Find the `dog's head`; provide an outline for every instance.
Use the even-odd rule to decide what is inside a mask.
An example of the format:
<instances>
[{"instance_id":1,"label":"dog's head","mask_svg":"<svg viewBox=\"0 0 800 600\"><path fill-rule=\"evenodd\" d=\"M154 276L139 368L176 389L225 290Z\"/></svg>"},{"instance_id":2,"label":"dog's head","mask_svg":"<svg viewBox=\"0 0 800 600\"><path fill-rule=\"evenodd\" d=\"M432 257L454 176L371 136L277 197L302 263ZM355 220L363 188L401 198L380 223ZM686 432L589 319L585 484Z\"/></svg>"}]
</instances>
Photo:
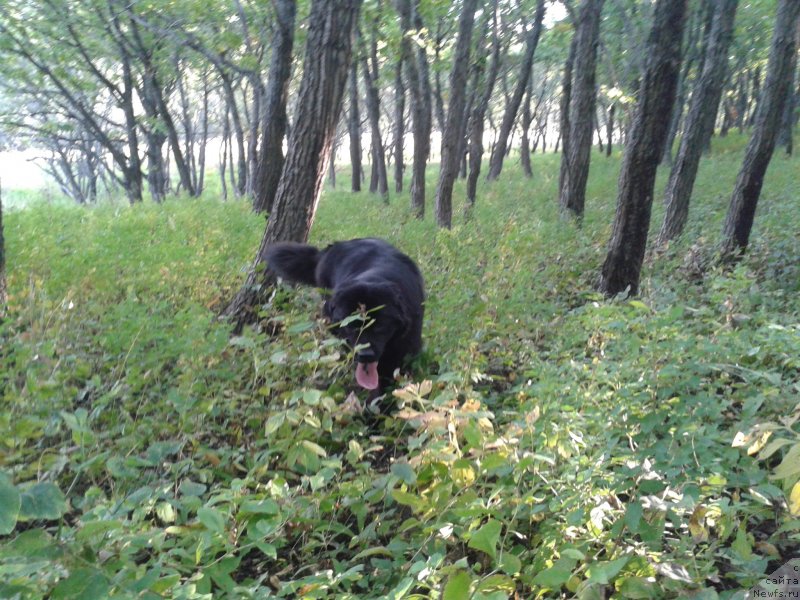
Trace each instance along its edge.
<instances>
[{"instance_id":1,"label":"dog's head","mask_svg":"<svg viewBox=\"0 0 800 600\"><path fill-rule=\"evenodd\" d=\"M362 387L372 390L379 387L378 366L387 344L396 334L408 327L409 319L402 308L402 302L398 301L401 292L393 285L388 283L374 284L355 283L337 290L325 304L325 314L332 324L334 334L343 339L356 351L356 380Z\"/></svg>"}]
</instances>

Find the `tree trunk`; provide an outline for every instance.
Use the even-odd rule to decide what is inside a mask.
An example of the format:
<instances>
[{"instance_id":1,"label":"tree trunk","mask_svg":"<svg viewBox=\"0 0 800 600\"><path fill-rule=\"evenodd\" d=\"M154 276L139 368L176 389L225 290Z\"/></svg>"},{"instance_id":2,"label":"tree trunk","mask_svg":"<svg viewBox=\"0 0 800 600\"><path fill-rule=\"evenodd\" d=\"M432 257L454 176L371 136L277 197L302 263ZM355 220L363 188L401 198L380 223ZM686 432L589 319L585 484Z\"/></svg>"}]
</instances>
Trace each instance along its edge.
<instances>
[{"instance_id":1,"label":"tree trunk","mask_svg":"<svg viewBox=\"0 0 800 600\"><path fill-rule=\"evenodd\" d=\"M648 40L646 67L640 88L635 117L619 177L617 207L608 253L602 268L599 287L604 294L612 296L627 290L632 296L638 293L640 274L646 246L657 167L660 160L669 125L671 111L675 98L680 68L682 31L685 23L687 0L658 0L655 6L652 27Z\"/></svg>"},{"instance_id":2,"label":"tree trunk","mask_svg":"<svg viewBox=\"0 0 800 600\"><path fill-rule=\"evenodd\" d=\"M288 124L286 109L291 71L294 36L294 26L296 15L296 0L273 0L276 12L277 27L273 39L265 100L265 108L262 123L262 136L260 148L257 181L255 185L254 211L258 213L271 212L284 161L283 144Z\"/></svg>"},{"instance_id":3,"label":"tree trunk","mask_svg":"<svg viewBox=\"0 0 800 600\"><path fill-rule=\"evenodd\" d=\"M713 130L725 80L725 73L728 57L728 52L733 36L734 23L738 0L717 0L712 27L707 46L703 70L693 90L691 104L686 120L678 151L673 164L665 193L665 214L657 244L662 245L682 234L687 220L691 195L703 149Z\"/></svg>"},{"instance_id":4,"label":"tree trunk","mask_svg":"<svg viewBox=\"0 0 800 600\"><path fill-rule=\"evenodd\" d=\"M500 66L501 48L497 15L498 2L495 0L492 4L492 51L489 65L480 95L474 105L469 119L468 130L468 171L466 187L467 197L467 210L474 206L476 198L477 183L480 172L483 152L483 139L485 115L493 92ZM480 72L483 68L484 61L476 61L477 69L476 79L480 80Z\"/></svg>"},{"instance_id":5,"label":"tree trunk","mask_svg":"<svg viewBox=\"0 0 800 600\"><path fill-rule=\"evenodd\" d=\"M610 157L612 153L613 143L614 117L615 115L616 103L612 103L609 108L608 112L607 121L607 132L606 155L608 157Z\"/></svg>"},{"instance_id":6,"label":"tree trunk","mask_svg":"<svg viewBox=\"0 0 800 600\"><path fill-rule=\"evenodd\" d=\"M596 62L599 33L600 18L604 0L584 0L575 34L577 39L576 43L572 85L569 106L569 134L565 134L561 173L563 177L560 193L560 205L562 212L568 211L579 219L583 216L591 150L596 97Z\"/></svg>"},{"instance_id":7,"label":"tree trunk","mask_svg":"<svg viewBox=\"0 0 800 600\"><path fill-rule=\"evenodd\" d=\"M765 174L773 153L784 106L789 93L796 62L796 42L800 4L797 0L779 0L766 75L752 134L736 182L723 229L721 253L724 260L734 260L744 252L747 247Z\"/></svg>"},{"instance_id":8,"label":"tree trunk","mask_svg":"<svg viewBox=\"0 0 800 600\"><path fill-rule=\"evenodd\" d=\"M409 58L405 62L411 96L411 104L414 148L413 153L411 185L410 189L412 213L419 219L423 219L425 210L425 172L430 150L430 139L432 122L431 89L428 63L424 48L418 46L414 52L409 35L413 28L420 35L423 24L411 0L398 0L397 6L401 16L401 25L403 32L402 44L404 55Z\"/></svg>"},{"instance_id":9,"label":"tree trunk","mask_svg":"<svg viewBox=\"0 0 800 600\"><path fill-rule=\"evenodd\" d=\"M528 86L528 81L531 76L534 57L541 33L545 9L544 0L538 0L533 25L527 37L525 51L515 89L506 106L497 141L491 157L487 179L491 181L498 178L502 170L504 159L519 108Z\"/></svg>"},{"instance_id":10,"label":"tree trunk","mask_svg":"<svg viewBox=\"0 0 800 600\"><path fill-rule=\"evenodd\" d=\"M394 169L395 191L399 193L403 191L404 155L404 146L405 124L404 120L405 106L405 87L402 75L402 67L405 59L401 51L396 65L395 78L395 97L394 150Z\"/></svg>"},{"instance_id":11,"label":"tree trunk","mask_svg":"<svg viewBox=\"0 0 800 600\"><path fill-rule=\"evenodd\" d=\"M265 296L265 287L274 281L273 276L262 271L264 252L268 246L277 241L306 242L315 216L327 162L330 156L352 53L353 35L361 2L357 0L313 0L308 21L306 50L294 124L291 129L287 154L277 191L272 213L251 270L243 286L225 311L224 315L236 320L237 328L256 317L256 307Z\"/></svg>"},{"instance_id":12,"label":"tree trunk","mask_svg":"<svg viewBox=\"0 0 800 600\"><path fill-rule=\"evenodd\" d=\"M477 0L464 0L459 19L459 28L450 80L450 99L442 138L441 165L435 207L437 226L450 228L452 224L452 192L457 173L463 138L463 125L466 97L466 90L472 34L474 25L474 16L477 6Z\"/></svg>"},{"instance_id":13,"label":"tree trunk","mask_svg":"<svg viewBox=\"0 0 800 600\"><path fill-rule=\"evenodd\" d=\"M361 126L359 107L358 74L357 61L353 60L349 72L349 86L350 108L348 115L348 125L351 167L351 192L361 192L362 169Z\"/></svg>"},{"instance_id":14,"label":"tree trunk","mask_svg":"<svg viewBox=\"0 0 800 600\"><path fill-rule=\"evenodd\" d=\"M0 324L3 321L7 313L8 298L6 274L6 263L5 244L3 224L2 188L2 182L0 182Z\"/></svg>"},{"instance_id":15,"label":"tree trunk","mask_svg":"<svg viewBox=\"0 0 800 600\"><path fill-rule=\"evenodd\" d=\"M793 130L796 118L796 110L798 102L800 98L800 89L794 90L790 89L782 117L778 141L778 145L785 148L786 155L791 156L793 151ZM797 80L797 71L794 72L795 80Z\"/></svg>"},{"instance_id":16,"label":"tree trunk","mask_svg":"<svg viewBox=\"0 0 800 600\"><path fill-rule=\"evenodd\" d=\"M532 78L529 78L528 87L523 104L521 129L520 152L520 160L523 172L526 177L531 178L532 174L530 155L531 151L530 148L529 131L532 119L531 110L531 96L533 92Z\"/></svg>"},{"instance_id":17,"label":"tree trunk","mask_svg":"<svg viewBox=\"0 0 800 600\"><path fill-rule=\"evenodd\" d=\"M384 145L381 137L380 124L380 101L378 87L378 76L377 42L373 33L370 46L370 58L363 57L362 68L366 89L367 109L371 133L372 159L375 176L376 189L372 190L372 184L370 187L371 191L377 191L385 203L389 202L388 183Z\"/></svg>"}]
</instances>

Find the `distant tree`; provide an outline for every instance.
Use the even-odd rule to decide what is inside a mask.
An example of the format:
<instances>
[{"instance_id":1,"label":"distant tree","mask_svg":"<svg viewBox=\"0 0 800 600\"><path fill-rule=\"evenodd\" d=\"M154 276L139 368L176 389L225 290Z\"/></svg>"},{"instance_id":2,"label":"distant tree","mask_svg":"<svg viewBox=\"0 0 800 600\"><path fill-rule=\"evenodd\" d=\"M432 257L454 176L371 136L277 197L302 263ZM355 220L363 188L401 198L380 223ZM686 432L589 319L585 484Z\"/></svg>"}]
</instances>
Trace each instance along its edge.
<instances>
[{"instance_id":1,"label":"distant tree","mask_svg":"<svg viewBox=\"0 0 800 600\"><path fill-rule=\"evenodd\" d=\"M394 97L394 172L395 190L398 194L403 191L404 159L405 114L405 99L406 91L404 81L402 74L405 57L402 48L398 52L398 56L395 68Z\"/></svg>"},{"instance_id":2,"label":"distant tree","mask_svg":"<svg viewBox=\"0 0 800 600\"><path fill-rule=\"evenodd\" d=\"M2 323L7 311L8 296L7 292L6 269L6 263L5 244L3 222L2 187L0 184L0 323Z\"/></svg>"},{"instance_id":3,"label":"distant tree","mask_svg":"<svg viewBox=\"0 0 800 600\"><path fill-rule=\"evenodd\" d=\"M798 118L798 110L800 103L800 87L794 90L790 90L789 95L786 101L779 134L778 145L783 146L787 155L791 156L793 152L793 131ZM799 80L797 69L795 69L795 82Z\"/></svg>"},{"instance_id":4,"label":"distant tree","mask_svg":"<svg viewBox=\"0 0 800 600\"><path fill-rule=\"evenodd\" d=\"M487 179L491 181L497 179L501 173L504 159L509 146L509 141L521 103L528 87L528 81L531 76L534 58L541 34L545 8L544 0L537 0L536 11L526 38L525 50L514 90L506 106L498 135L492 152Z\"/></svg>"},{"instance_id":5,"label":"distant tree","mask_svg":"<svg viewBox=\"0 0 800 600\"><path fill-rule=\"evenodd\" d=\"M425 210L425 173L430 151L430 140L432 124L432 96L428 61L424 47L412 43L412 36L418 37L423 35L423 23L417 7L418 0L397 0L396 4L401 20L403 55L408 59L404 62L410 91L413 139L413 148L412 171L410 191L412 211L417 218L423 218Z\"/></svg>"},{"instance_id":6,"label":"distant tree","mask_svg":"<svg viewBox=\"0 0 800 600\"><path fill-rule=\"evenodd\" d=\"M239 326L254 317L254 308L263 296L264 287L273 281L263 273L263 253L268 246L277 241L306 242L316 213L327 161L329 160L352 55L353 36L361 0L313 0L308 22L306 49L294 125L291 129L287 153L272 212L260 247L246 281L223 314L235 320Z\"/></svg>"},{"instance_id":7,"label":"distant tree","mask_svg":"<svg viewBox=\"0 0 800 600\"><path fill-rule=\"evenodd\" d=\"M568 131L562 131L563 141L560 198L561 211L568 211L578 218L582 217L584 210L586 184L588 177L596 98L596 63L600 21L604 0L584 0L575 32L575 45L574 62L570 70L572 83L570 89Z\"/></svg>"},{"instance_id":8,"label":"distant tree","mask_svg":"<svg viewBox=\"0 0 800 600\"><path fill-rule=\"evenodd\" d=\"M378 41L375 35L375 30L378 26L376 15L375 21L369 25L371 29L369 43L364 45L361 62L366 94L366 103L371 135L371 151L374 176L370 184L370 191L378 193L386 203L389 199L388 190L388 181L384 146L381 134L380 121L379 67L377 50Z\"/></svg>"},{"instance_id":9,"label":"distant tree","mask_svg":"<svg viewBox=\"0 0 800 600\"><path fill-rule=\"evenodd\" d=\"M351 166L351 192L361 192L362 168L361 123L359 105L358 70L357 59L354 58L349 73L349 87L350 109L348 115L348 122L349 142Z\"/></svg>"},{"instance_id":10,"label":"distant tree","mask_svg":"<svg viewBox=\"0 0 800 600\"><path fill-rule=\"evenodd\" d=\"M703 63L703 69L692 93L691 105L687 114L682 137L665 192L665 215L657 243L664 244L680 235L687 221L690 199L702 152L712 133L725 79L725 74L738 0L715 0L713 20Z\"/></svg>"},{"instance_id":11,"label":"distant tree","mask_svg":"<svg viewBox=\"0 0 800 600\"><path fill-rule=\"evenodd\" d=\"M273 0L276 16L276 25L273 37L265 101L260 149L258 154L257 179L254 189L254 210L259 213L271 211L280 178L284 160L283 143L288 125L287 103L292 61L296 12L296 0Z\"/></svg>"},{"instance_id":12,"label":"distant tree","mask_svg":"<svg viewBox=\"0 0 800 600\"><path fill-rule=\"evenodd\" d=\"M486 59L482 56L475 61L475 82L476 98L469 116L467 135L468 167L467 184L467 207L468 211L475 203L478 177L480 173L483 153L483 139L486 115L494 89L501 60L501 47L497 11L499 3L495 0L492 3L491 18L491 46L488 69L485 63Z\"/></svg>"},{"instance_id":13,"label":"distant tree","mask_svg":"<svg viewBox=\"0 0 800 600\"><path fill-rule=\"evenodd\" d=\"M601 271L599 289L609 297L628 289L630 294L638 294L641 268L645 252L654 190L656 172L668 130L672 105L675 99L677 83L680 69L682 33L685 21L687 0L658 0L655 6L652 28L648 40L645 72L640 87L635 117L625 150L618 186L617 208L608 253Z\"/></svg>"},{"instance_id":14,"label":"distant tree","mask_svg":"<svg viewBox=\"0 0 800 600\"><path fill-rule=\"evenodd\" d=\"M721 253L723 260L734 260L746 251L765 174L773 153L785 104L789 94L797 58L796 47L798 32L798 19L800 15L800 3L796 0L779 0L777 10L766 75L754 123L754 127L734 188L722 233Z\"/></svg>"},{"instance_id":15,"label":"distant tree","mask_svg":"<svg viewBox=\"0 0 800 600\"><path fill-rule=\"evenodd\" d=\"M466 101L466 91L474 18L478 0L464 0L461 11L453 65L450 78L450 100L447 110L445 126L442 136L441 165L436 195L435 213L438 226L450 228L452 221L452 197L453 187L457 174L461 151L464 129L463 124Z\"/></svg>"}]
</instances>

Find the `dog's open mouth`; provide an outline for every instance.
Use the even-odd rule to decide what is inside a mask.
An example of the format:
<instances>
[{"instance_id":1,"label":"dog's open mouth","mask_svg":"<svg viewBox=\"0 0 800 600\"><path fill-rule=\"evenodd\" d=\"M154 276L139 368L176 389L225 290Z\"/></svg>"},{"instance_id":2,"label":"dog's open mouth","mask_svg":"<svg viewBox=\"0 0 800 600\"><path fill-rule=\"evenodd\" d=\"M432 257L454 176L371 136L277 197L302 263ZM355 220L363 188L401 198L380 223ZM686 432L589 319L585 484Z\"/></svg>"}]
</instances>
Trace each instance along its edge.
<instances>
[{"instance_id":1,"label":"dog's open mouth","mask_svg":"<svg viewBox=\"0 0 800 600\"><path fill-rule=\"evenodd\" d=\"M362 387L369 390L377 389L379 385L378 366L378 361L365 363L360 362L357 364L356 373L356 379L358 384Z\"/></svg>"}]
</instances>

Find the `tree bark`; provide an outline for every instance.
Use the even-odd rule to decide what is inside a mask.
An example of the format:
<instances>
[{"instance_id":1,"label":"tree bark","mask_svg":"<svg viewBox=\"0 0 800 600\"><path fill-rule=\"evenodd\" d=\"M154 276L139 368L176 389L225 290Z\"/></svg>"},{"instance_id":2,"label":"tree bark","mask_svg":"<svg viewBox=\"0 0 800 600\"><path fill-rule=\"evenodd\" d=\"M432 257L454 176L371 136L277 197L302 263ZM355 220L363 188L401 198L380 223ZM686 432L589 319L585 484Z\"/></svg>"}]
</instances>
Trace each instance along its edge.
<instances>
[{"instance_id":1,"label":"tree bark","mask_svg":"<svg viewBox=\"0 0 800 600\"><path fill-rule=\"evenodd\" d=\"M432 120L431 90L428 61L423 47L412 48L411 28L419 34L424 26L412 0L397 0L397 7L401 17L401 25L403 33L402 45L404 55L408 57L405 63L411 94L411 103L413 138L413 147L412 174L410 190L412 212L418 220L424 218L425 206L425 172L430 150L430 140Z\"/></svg>"},{"instance_id":2,"label":"tree bark","mask_svg":"<svg viewBox=\"0 0 800 600\"><path fill-rule=\"evenodd\" d=\"M474 16L477 6L477 0L464 0L459 19L459 29L456 43L454 61L450 77L450 101L447 112L444 131L442 137L441 164L440 173L436 195L435 213L438 226L448 228L452 226L452 192L458 169L463 137L463 123L466 99L466 89L472 34L474 26Z\"/></svg>"},{"instance_id":3,"label":"tree bark","mask_svg":"<svg viewBox=\"0 0 800 600\"><path fill-rule=\"evenodd\" d=\"M617 209L607 256L602 267L599 289L609 297L626 290L632 295L638 294L641 268L645 252L652 204L656 172L667 133L680 70L682 32L685 21L687 0L658 0L655 6L652 27L648 40L646 67L640 88L636 114L625 153L618 186Z\"/></svg>"},{"instance_id":4,"label":"tree bark","mask_svg":"<svg viewBox=\"0 0 800 600\"><path fill-rule=\"evenodd\" d=\"M678 151L673 164L665 193L665 217L656 243L662 245L679 236L684 229L688 216L690 200L703 149L712 134L725 80L728 52L733 36L734 23L738 0L716 0L713 22L705 54L703 70L693 91L690 109L687 115Z\"/></svg>"},{"instance_id":5,"label":"tree bark","mask_svg":"<svg viewBox=\"0 0 800 600\"><path fill-rule=\"evenodd\" d=\"M600 19L604 0L585 0L581 10L580 18L575 33L576 38L575 57L569 106L569 130L564 139L562 158L562 185L560 191L560 205L562 212L568 211L578 218L582 218L584 210L586 184L588 177L596 99L596 64Z\"/></svg>"},{"instance_id":6,"label":"tree bark","mask_svg":"<svg viewBox=\"0 0 800 600\"><path fill-rule=\"evenodd\" d=\"M370 56L362 58L362 68L366 91L368 117L370 122L372 154L372 161L375 174L375 190L370 186L372 191L377 191L385 203L389 201L387 172L384 145L381 137L380 124L380 101L378 87L378 74L377 42L373 33L370 45Z\"/></svg>"},{"instance_id":7,"label":"tree bark","mask_svg":"<svg viewBox=\"0 0 800 600\"><path fill-rule=\"evenodd\" d=\"M353 60L349 72L349 86L350 108L348 115L348 125L351 167L351 192L361 192L362 168L361 125L359 106L358 77L358 72L357 61Z\"/></svg>"},{"instance_id":8,"label":"tree bark","mask_svg":"<svg viewBox=\"0 0 800 600\"><path fill-rule=\"evenodd\" d=\"M497 0L492 3L492 47L489 65L480 94L474 105L469 118L468 131L468 171L466 187L467 197L467 211L474 206L476 199L477 182L480 174L483 152L483 138L485 117L494 88L500 66L501 50L497 13ZM480 80L480 72L483 68L483 61L478 61L476 79Z\"/></svg>"},{"instance_id":9,"label":"tree bark","mask_svg":"<svg viewBox=\"0 0 800 600\"><path fill-rule=\"evenodd\" d=\"M405 87L402 75L402 69L403 63L406 59L401 51L396 65L395 76L395 90L394 95L395 103L394 142L394 170L395 192L400 193L403 189L404 159L405 111Z\"/></svg>"},{"instance_id":10,"label":"tree bark","mask_svg":"<svg viewBox=\"0 0 800 600\"><path fill-rule=\"evenodd\" d=\"M273 275L263 272L264 252L268 246L277 241L306 242L316 213L327 162L330 158L332 145L340 111L352 53L353 37L361 0L313 0L309 17L303 74L299 91L295 123L291 129L287 154L277 191L272 213L251 270L243 286L223 314L237 321L237 328L256 317L256 307L265 296L265 288L275 280Z\"/></svg>"},{"instance_id":11,"label":"tree bark","mask_svg":"<svg viewBox=\"0 0 800 600\"><path fill-rule=\"evenodd\" d=\"M502 170L504 158L509 145L509 141L520 106L528 86L528 82L531 76L535 52L540 38L545 10L544 0L538 0L533 23L526 40L525 53L523 58L515 88L506 106L496 144L493 150L487 175L487 179L491 181L498 178Z\"/></svg>"},{"instance_id":12,"label":"tree bark","mask_svg":"<svg viewBox=\"0 0 800 600\"><path fill-rule=\"evenodd\" d=\"M3 220L2 189L2 182L0 182L0 324L4 319L7 313L8 299L6 273L6 259Z\"/></svg>"},{"instance_id":13,"label":"tree bark","mask_svg":"<svg viewBox=\"0 0 800 600\"><path fill-rule=\"evenodd\" d=\"M286 110L291 70L294 39L294 27L297 9L295 0L272 0L276 13L276 30L274 34L266 89L264 115L262 121L262 135L257 172L257 181L254 187L254 211L258 213L271 212L284 161L283 142L288 125L288 119Z\"/></svg>"},{"instance_id":14,"label":"tree bark","mask_svg":"<svg viewBox=\"0 0 800 600\"><path fill-rule=\"evenodd\" d=\"M796 39L798 35L798 19L800 15L800 3L795 0L779 0L763 91L758 101L758 112L755 119L753 132L748 144L740 171L737 178L722 233L721 257L725 260L735 260L746 250L765 174L773 153L784 106L789 93L796 62Z\"/></svg>"}]
</instances>

